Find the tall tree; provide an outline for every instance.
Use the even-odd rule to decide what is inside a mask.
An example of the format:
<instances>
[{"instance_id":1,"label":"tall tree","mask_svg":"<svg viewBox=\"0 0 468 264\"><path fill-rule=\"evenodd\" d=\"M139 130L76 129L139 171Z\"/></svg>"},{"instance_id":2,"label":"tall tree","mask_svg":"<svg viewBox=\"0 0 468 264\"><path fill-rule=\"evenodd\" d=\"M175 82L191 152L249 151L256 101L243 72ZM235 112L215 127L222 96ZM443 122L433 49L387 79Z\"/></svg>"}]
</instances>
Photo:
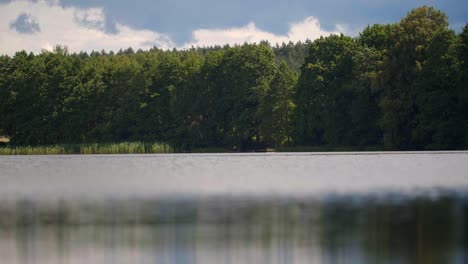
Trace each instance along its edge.
<instances>
[{"instance_id":1,"label":"tall tree","mask_svg":"<svg viewBox=\"0 0 468 264\"><path fill-rule=\"evenodd\" d=\"M14 119L14 102L16 95L13 91L10 90L11 75L13 70L11 66L11 58L8 56L0 56L0 116L3 118L0 118L0 135L12 135L13 131Z\"/></svg>"},{"instance_id":2,"label":"tall tree","mask_svg":"<svg viewBox=\"0 0 468 264\"><path fill-rule=\"evenodd\" d=\"M382 135L381 130L378 125L378 120L380 116L379 102L381 94L377 81L380 69L380 65L384 57L385 51L374 48L360 47L356 51L353 57L353 74L352 79L346 87L349 91L351 98L350 116L351 124L349 134L348 145L358 147L364 149L370 147L380 146Z\"/></svg>"},{"instance_id":3,"label":"tall tree","mask_svg":"<svg viewBox=\"0 0 468 264\"><path fill-rule=\"evenodd\" d=\"M463 136L466 128L462 125L464 117L461 112L464 103L462 99L462 91L460 91L456 81L459 75L459 70L455 47L456 36L454 32L450 30L442 30L435 33L428 46L427 51L427 59L421 64L422 69L419 77L415 84L417 113L416 118L416 124L412 135L413 141L416 145L431 149L455 149L459 146L463 146Z\"/></svg>"},{"instance_id":4,"label":"tall tree","mask_svg":"<svg viewBox=\"0 0 468 264\"><path fill-rule=\"evenodd\" d=\"M13 143L26 144L42 144L46 142L42 128L44 121L45 106L46 102L45 93L40 91L41 77L41 64L35 58L33 54L22 51L16 53L8 64L8 69L9 75L6 82L3 83L3 89L9 96L6 106L1 107L6 109L5 132L10 136Z\"/></svg>"},{"instance_id":5,"label":"tall tree","mask_svg":"<svg viewBox=\"0 0 468 264\"><path fill-rule=\"evenodd\" d=\"M350 103L349 92L344 86L352 78L352 71L353 55L356 45L352 38L341 35L332 35L332 36L315 40L311 45L309 50L309 54L301 70L301 76L298 82L296 97L296 102L297 106L294 118L295 141L299 144L312 145L327 145L334 146L346 144L347 134L350 125L349 112Z\"/></svg>"},{"instance_id":6,"label":"tall tree","mask_svg":"<svg viewBox=\"0 0 468 264\"><path fill-rule=\"evenodd\" d=\"M270 88L261 102L258 113L260 121L259 128L260 137L262 141L271 146L278 146L292 143L291 136L291 119L295 106L293 102L294 90L297 80L297 76L290 70L288 65L283 60L269 85Z\"/></svg>"},{"instance_id":7,"label":"tall tree","mask_svg":"<svg viewBox=\"0 0 468 264\"><path fill-rule=\"evenodd\" d=\"M460 101L462 104L461 111L461 115L465 117L462 122L459 126L463 126L465 130L464 141L464 146L465 150L468 146L468 22L464 27L461 33L458 38L457 52L459 63L460 68L458 82L458 89L460 93Z\"/></svg>"},{"instance_id":8,"label":"tall tree","mask_svg":"<svg viewBox=\"0 0 468 264\"><path fill-rule=\"evenodd\" d=\"M412 10L399 24L394 27L391 34L391 38L394 42L392 46L389 50L388 58L386 59L380 81L383 89L383 96L380 105L382 109L382 117L380 122L384 133L384 144L387 149L398 149L402 150L411 149L418 149L422 147L412 140L412 136L416 123L417 107L415 98L418 92L416 88L415 83L421 73L423 63L427 60L428 54L427 50L432 39L438 32L448 29L448 23L447 16L440 11L436 10L432 7L423 6Z\"/></svg>"},{"instance_id":9,"label":"tall tree","mask_svg":"<svg viewBox=\"0 0 468 264\"><path fill-rule=\"evenodd\" d=\"M265 95L269 88L269 83L273 77L275 66L273 53L269 47L264 45L245 44L241 46L229 49L225 52L224 57L220 63L215 83L216 90L214 92L219 94L217 102L215 105L217 112L216 120L225 145L230 147L247 148L253 147L260 142L259 137L258 125L260 121L256 113L262 99Z\"/></svg>"}]
</instances>

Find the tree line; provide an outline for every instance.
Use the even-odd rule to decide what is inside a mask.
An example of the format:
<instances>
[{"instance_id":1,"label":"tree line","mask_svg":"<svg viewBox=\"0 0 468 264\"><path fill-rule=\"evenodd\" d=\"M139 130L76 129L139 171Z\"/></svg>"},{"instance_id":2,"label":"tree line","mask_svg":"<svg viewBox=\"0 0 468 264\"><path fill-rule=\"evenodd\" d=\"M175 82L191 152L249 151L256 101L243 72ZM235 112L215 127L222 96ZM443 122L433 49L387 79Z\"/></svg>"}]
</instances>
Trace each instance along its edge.
<instances>
[{"instance_id":1,"label":"tree line","mask_svg":"<svg viewBox=\"0 0 468 264\"><path fill-rule=\"evenodd\" d=\"M69 53L66 47L57 46L53 51L44 51L37 55L21 51L12 56L0 55L0 134L9 136L13 145L35 145L133 141L166 142L181 150L209 147L248 149L286 146L349 147L356 149L414 150L425 149L467 149L468 143L468 25L458 34L449 28L448 18L444 13L431 7L424 6L411 11L400 22L393 24L378 24L366 27L356 38L340 35L333 35L310 41L272 46L267 42L232 46L199 48L166 51L155 48L145 51L122 50L118 52Z\"/></svg>"}]
</instances>

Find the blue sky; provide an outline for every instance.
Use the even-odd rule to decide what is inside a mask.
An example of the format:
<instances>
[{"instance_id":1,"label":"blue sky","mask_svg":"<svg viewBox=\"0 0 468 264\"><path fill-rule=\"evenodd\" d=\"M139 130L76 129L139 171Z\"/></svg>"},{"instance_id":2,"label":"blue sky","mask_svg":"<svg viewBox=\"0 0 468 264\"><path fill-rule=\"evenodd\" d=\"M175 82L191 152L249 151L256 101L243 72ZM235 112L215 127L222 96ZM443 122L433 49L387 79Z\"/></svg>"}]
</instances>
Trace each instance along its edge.
<instances>
[{"instance_id":1,"label":"blue sky","mask_svg":"<svg viewBox=\"0 0 468 264\"><path fill-rule=\"evenodd\" d=\"M155 1L147 0L132 1L116 0L54 0L12 1L0 0L0 10L3 14L0 19L0 53L10 53L19 48L29 49L35 51L58 44L68 45L72 51L96 49L117 49L129 46L136 48L147 48L154 45L164 48L185 47L192 45L205 45L242 42L254 42L264 37L272 42L303 40L338 32L356 36L360 30L368 24L397 22L412 8L423 5L432 5L446 13L449 17L453 29L458 30L468 21L468 3L464 0L356 0L352 1L338 0L267 0L244 0L234 1L212 0L159 0Z\"/></svg>"}]
</instances>

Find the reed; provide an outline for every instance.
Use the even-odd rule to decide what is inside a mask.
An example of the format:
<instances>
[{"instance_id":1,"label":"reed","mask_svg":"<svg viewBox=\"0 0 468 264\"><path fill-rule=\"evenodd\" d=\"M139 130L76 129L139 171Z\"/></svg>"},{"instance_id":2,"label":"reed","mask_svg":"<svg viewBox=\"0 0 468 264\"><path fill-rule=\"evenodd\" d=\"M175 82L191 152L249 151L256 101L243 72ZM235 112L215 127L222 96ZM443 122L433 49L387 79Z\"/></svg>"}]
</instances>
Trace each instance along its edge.
<instances>
[{"instance_id":1,"label":"reed","mask_svg":"<svg viewBox=\"0 0 468 264\"><path fill-rule=\"evenodd\" d=\"M169 145L165 143L156 143L134 142L121 142L119 143L103 143L81 144L48 145L46 146L10 146L0 147L0 155L42 155L65 154L133 154L156 153L170 153L174 152L173 148Z\"/></svg>"}]
</instances>

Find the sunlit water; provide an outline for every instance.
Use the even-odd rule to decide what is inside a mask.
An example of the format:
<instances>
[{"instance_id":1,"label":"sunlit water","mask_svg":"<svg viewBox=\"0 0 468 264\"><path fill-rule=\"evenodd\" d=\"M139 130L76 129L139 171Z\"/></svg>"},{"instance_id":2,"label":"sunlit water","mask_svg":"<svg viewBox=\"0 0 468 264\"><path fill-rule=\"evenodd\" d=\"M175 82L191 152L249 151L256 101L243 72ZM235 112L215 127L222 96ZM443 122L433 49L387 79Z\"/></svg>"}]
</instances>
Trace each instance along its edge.
<instances>
[{"instance_id":1,"label":"sunlit water","mask_svg":"<svg viewBox=\"0 0 468 264\"><path fill-rule=\"evenodd\" d=\"M272 263L468 263L468 152L419 153L277 154L216 154L48 156L0 156L0 263Z\"/></svg>"}]
</instances>

